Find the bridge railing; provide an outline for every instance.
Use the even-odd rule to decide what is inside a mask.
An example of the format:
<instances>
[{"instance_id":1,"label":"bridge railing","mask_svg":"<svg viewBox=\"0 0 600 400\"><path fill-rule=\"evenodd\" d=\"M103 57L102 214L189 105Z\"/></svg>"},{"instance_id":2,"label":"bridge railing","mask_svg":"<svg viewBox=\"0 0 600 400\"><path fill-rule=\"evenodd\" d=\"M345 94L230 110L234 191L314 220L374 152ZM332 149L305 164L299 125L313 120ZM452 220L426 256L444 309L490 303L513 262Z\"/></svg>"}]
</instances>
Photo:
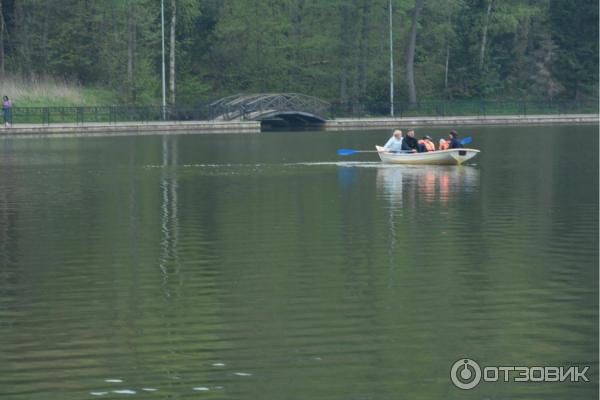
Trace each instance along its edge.
<instances>
[{"instance_id":1,"label":"bridge railing","mask_svg":"<svg viewBox=\"0 0 600 400\"><path fill-rule=\"evenodd\" d=\"M246 95L243 94L222 99L211 104L211 114L218 116L217 118L225 120L240 119L253 119L259 115L274 112L279 112L294 111L308 113L320 117L325 118L329 108L329 103L315 97L294 93L266 93L262 94Z\"/></svg>"}]
</instances>

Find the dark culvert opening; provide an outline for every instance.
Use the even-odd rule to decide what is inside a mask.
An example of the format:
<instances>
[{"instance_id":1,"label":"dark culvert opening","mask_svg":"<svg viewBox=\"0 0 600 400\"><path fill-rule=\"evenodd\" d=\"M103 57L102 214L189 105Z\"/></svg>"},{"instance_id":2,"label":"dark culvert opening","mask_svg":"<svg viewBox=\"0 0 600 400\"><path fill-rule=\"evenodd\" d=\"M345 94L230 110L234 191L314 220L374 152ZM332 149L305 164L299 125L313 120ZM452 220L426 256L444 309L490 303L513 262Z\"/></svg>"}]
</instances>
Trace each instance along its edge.
<instances>
[{"instance_id":1,"label":"dark culvert opening","mask_svg":"<svg viewBox=\"0 0 600 400\"><path fill-rule=\"evenodd\" d=\"M291 131L314 130L318 130L323 128L324 120L318 117L307 114L295 113L287 112L289 113L281 113L266 117L260 119L261 123L261 131Z\"/></svg>"}]
</instances>

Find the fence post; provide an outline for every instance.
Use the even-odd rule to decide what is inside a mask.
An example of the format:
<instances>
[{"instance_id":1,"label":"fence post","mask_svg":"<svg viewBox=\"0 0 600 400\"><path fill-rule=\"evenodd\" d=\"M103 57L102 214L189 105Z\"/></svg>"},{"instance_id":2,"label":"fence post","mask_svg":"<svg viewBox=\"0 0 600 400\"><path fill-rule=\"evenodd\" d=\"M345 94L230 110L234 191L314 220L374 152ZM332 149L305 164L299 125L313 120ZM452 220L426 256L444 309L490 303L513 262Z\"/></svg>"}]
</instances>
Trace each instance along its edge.
<instances>
[{"instance_id":1,"label":"fence post","mask_svg":"<svg viewBox=\"0 0 600 400\"><path fill-rule=\"evenodd\" d=\"M49 125L50 121L49 109L48 107L44 107L43 110L43 124Z\"/></svg>"},{"instance_id":2,"label":"fence post","mask_svg":"<svg viewBox=\"0 0 600 400\"><path fill-rule=\"evenodd\" d=\"M84 120L84 112L83 107L77 107L77 116L76 120L78 124L83 124Z\"/></svg>"}]
</instances>

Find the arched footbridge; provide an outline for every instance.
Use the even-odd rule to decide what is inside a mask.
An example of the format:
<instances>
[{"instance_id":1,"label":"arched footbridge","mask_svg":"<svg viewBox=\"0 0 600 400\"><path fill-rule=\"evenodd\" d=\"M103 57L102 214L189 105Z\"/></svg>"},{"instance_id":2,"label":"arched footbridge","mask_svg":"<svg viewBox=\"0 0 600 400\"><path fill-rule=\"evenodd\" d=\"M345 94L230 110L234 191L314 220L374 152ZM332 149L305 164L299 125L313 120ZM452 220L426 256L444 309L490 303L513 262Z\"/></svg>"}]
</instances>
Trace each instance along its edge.
<instances>
[{"instance_id":1,"label":"arched footbridge","mask_svg":"<svg viewBox=\"0 0 600 400\"><path fill-rule=\"evenodd\" d=\"M210 106L211 114L215 120L231 121L238 120L253 120L276 124L281 123L292 125L311 125L324 123L330 104L318 98L298 93L262 93L258 94L239 94L227 97L214 102Z\"/></svg>"}]
</instances>

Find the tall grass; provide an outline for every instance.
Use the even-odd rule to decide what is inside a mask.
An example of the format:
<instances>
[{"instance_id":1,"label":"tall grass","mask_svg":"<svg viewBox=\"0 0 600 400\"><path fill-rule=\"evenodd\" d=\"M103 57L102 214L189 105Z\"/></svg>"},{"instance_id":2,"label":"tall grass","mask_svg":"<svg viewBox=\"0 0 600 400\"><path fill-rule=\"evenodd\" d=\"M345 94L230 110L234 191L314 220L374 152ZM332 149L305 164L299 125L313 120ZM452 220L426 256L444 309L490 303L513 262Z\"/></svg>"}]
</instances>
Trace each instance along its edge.
<instances>
[{"instance_id":1,"label":"tall grass","mask_svg":"<svg viewBox=\"0 0 600 400\"><path fill-rule=\"evenodd\" d=\"M0 80L0 96L8 96L16 107L36 107L77 106L94 106L111 104L109 91L104 89L86 88L77 83L46 76L33 76L25 77L14 75L7 75L4 79Z\"/></svg>"}]
</instances>

